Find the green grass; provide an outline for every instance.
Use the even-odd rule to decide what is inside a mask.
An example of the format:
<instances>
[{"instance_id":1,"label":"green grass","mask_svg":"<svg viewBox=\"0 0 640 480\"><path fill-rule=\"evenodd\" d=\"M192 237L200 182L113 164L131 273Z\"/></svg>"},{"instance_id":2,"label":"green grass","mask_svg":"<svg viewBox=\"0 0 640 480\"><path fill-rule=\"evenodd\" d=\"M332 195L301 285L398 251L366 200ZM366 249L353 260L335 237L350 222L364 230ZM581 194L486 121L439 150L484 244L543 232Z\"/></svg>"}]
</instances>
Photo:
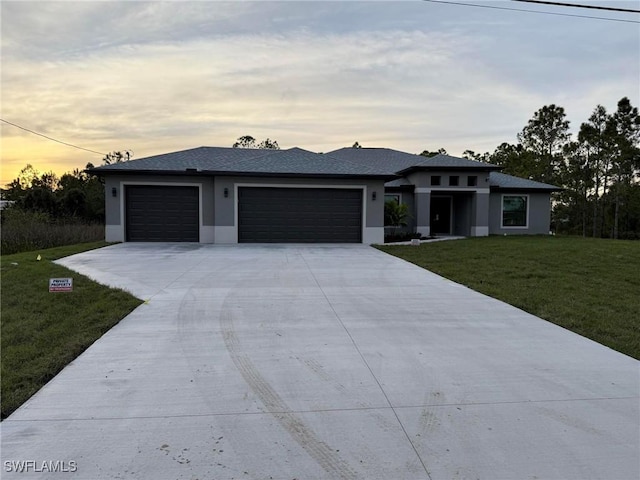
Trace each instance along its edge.
<instances>
[{"instance_id":1,"label":"green grass","mask_svg":"<svg viewBox=\"0 0 640 480\"><path fill-rule=\"evenodd\" d=\"M94 242L10 255L3 255L0 260L1 286L1 415L3 419L16 409L83 351L142 302L124 291L106 287L54 263L52 260L108 245L104 242ZM48 293L48 280L54 277L73 277L73 293ZM39 262L35 259L39 253L42 258Z\"/></svg>"},{"instance_id":2,"label":"green grass","mask_svg":"<svg viewBox=\"0 0 640 480\"><path fill-rule=\"evenodd\" d=\"M515 306L632 357L640 360L640 242L569 237L549 237L511 236L476 238L423 244L419 246L378 246L381 250L411 262L461 284Z\"/></svg>"}]
</instances>

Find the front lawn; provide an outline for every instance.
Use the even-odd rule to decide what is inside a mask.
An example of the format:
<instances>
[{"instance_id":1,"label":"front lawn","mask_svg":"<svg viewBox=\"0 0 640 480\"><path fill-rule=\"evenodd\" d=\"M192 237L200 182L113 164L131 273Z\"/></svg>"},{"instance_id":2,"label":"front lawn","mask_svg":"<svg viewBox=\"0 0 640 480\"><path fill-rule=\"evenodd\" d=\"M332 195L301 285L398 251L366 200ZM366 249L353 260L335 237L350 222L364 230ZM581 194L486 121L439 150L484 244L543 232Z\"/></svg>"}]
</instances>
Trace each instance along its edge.
<instances>
[{"instance_id":1,"label":"front lawn","mask_svg":"<svg viewBox=\"0 0 640 480\"><path fill-rule=\"evenodd\" d=\"M630 356L640 360L640 242L569 237L548 237L511 236L507 237L489 237L428 243L418 246L378 246L380 250L404 259L475 290L501 300Z\"/></svg>"},{"instance_id":2,"label":"front lawn","mask_svg":"<svg viewBox=\"0 0 640 480\"><path fill-rule=\"evenodd\" d=\"M3 256L0 261L1 281L1 414L3 419L23 403L84 350L142 302L126 292L105 287L79 274L53 263L55 259L107 245L104 241ZM73 277L73 292L48 293L49 278Z\"/></svg>"}]
</instances>

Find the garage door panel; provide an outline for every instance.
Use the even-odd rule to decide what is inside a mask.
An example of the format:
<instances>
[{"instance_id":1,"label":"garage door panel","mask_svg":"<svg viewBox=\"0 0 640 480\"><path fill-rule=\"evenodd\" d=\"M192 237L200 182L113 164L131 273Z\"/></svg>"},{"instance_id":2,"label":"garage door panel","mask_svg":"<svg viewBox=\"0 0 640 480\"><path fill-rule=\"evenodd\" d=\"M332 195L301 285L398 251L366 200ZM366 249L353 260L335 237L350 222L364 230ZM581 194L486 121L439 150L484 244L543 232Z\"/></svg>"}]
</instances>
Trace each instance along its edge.
<instances>
[{"instance_id":1,"label":"garage door panel","mask_svg":"<svg viewBox=\"0 0 640 480\"><path fill-rule=\"evenodd\" d=\"M184 241L195 242L199 241L199 192L197 187L177 186L164 186L130 185L126 187L126 230L127 241Z\"/></svg>"},{"instance_id":2,"label":"garage door panel","mask_svg":"<svg viewBox=\"0 0 640 480\"><path fill-rule=\"evenodd\" d=\"M362 189L291 188L241 187L239 191L238 217L239 221L239 242L309 243L313 242L326 243L360 243L362 236Z\"/></svg>"}]
</instances>

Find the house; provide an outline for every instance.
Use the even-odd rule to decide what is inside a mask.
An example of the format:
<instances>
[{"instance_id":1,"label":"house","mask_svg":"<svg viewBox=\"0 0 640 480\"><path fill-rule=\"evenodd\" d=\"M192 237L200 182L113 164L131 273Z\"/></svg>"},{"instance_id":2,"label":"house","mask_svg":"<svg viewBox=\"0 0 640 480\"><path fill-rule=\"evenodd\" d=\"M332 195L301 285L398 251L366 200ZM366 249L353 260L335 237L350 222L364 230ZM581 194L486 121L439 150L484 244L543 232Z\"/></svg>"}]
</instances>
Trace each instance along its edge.
<instances>
[{"instance_id":1,"label":"house","mask_svg":"<svg viewBox=\"0 0 640 480\"><path fill-rule=\"evenodd\" d=\"M408 204L411 215L411 230L427 235L485 236L491 234L548 234L550 219L550 193L559 189L553 186L502 174L495 165L444 155L429 158L384 148L343 148L323 155L297 148L273 150L200 147L192 149L92 168L89 172L102 176L105 182L106 241L179 241L211 243L277 242L380 243L384 241L384 202L389 199Z\"/></svg>"}]
</instances>

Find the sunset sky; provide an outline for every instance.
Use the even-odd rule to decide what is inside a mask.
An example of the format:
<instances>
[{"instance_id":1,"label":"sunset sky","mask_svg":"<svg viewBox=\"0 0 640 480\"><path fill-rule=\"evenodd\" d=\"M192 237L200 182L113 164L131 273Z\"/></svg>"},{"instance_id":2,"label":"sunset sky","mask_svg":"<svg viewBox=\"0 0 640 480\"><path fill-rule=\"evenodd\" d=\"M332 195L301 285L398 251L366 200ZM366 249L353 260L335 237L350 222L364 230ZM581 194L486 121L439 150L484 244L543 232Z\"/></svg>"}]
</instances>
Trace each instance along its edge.
<instances>
[{"instance_id":1,"label":"sunset sky","mask_svg":"<svg viewBox=\"0 0 640 480\"><path fill-rule=\"evenodd\" d=\"M455 156L466 150L491 151L502 142L516 142L516 136L537 109L551 102L565 107L574 134L598 103L613 111L618 100L627 95L635 107L640 101L640 24L425 2L135 2L15 2L1 1L1 118L41 133L94 151L132 150L135 158L200 146L230 146L241 135L276 139L282 148L297 146L322 153L358 142L364 146L383 146L416 153L442 147ZM5 186L28 162L42 172L52 170L58 174L101 161L101 155L65 146L2 123L2 167L0 183ZM467 0L480 5L640 21L639 15L553 7L503 1ZM638 1L581 1L586 3L638 9Z\"/></svg>"}]
</instances>

